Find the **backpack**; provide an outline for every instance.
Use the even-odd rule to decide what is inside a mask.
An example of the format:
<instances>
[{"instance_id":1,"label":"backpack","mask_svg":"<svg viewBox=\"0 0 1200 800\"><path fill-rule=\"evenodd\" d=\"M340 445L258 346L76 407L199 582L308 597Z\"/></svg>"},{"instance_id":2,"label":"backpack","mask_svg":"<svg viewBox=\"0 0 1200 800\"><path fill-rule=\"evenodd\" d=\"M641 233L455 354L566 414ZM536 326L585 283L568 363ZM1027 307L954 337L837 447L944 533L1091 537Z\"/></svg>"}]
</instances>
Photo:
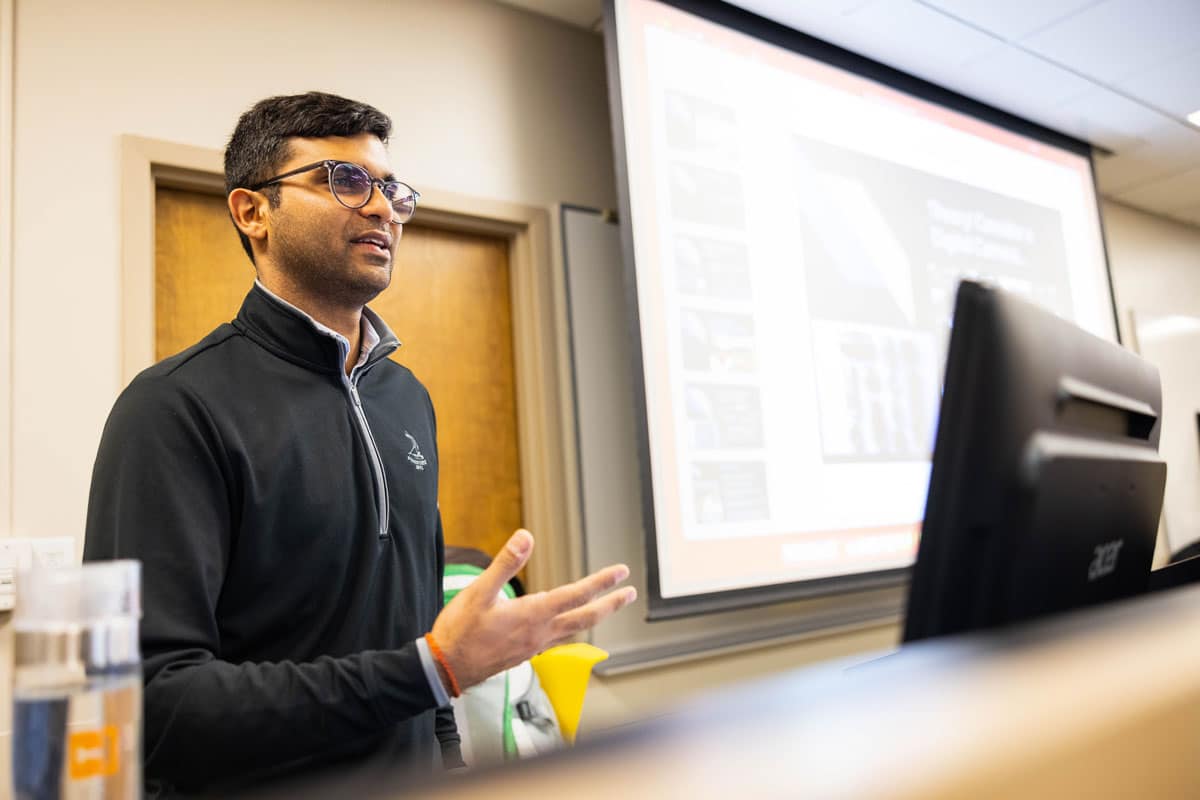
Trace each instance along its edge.
<instances>
[{"instance_id":1,"label":"backpack","mask_svg":"<svg viewBox=\"0 0 1200 800\"><path fill-rule=\"evenodd\" d=\"M462 756L469 767L505 760L530 757L562 748L564 740L555 712L529 660L501 672L466 690L452 702L462 742ZM443 586L444 603L448 603L460 591L483 572L482 568L468 564L447 564L444 571ZM512 587L506 584L503 588L501 603L513 599L516 595Z\"/></svg>"}]
</instances>

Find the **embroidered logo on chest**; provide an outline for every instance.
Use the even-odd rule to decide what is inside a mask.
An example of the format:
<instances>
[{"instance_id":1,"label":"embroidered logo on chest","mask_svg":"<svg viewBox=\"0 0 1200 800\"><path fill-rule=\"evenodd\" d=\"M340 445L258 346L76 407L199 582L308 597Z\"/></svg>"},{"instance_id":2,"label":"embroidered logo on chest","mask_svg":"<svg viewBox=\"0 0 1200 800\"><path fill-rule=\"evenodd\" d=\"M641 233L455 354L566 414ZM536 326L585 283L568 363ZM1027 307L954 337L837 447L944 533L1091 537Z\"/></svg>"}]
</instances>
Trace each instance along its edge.
<instances>
[{"instance_id":1,"label":"embroidered logo on chest","mask_svg":"<svg viewBox=\"0 0 1200 800\"><path fill-rule=\"evenodd\" d=\"M409 462L414 465L418 471L424 470L427 464L427 460L420 450L418 443L413 435L406 431L403 434L408 438L412 445L407 455Z\"/></svg>"}]
</instances>

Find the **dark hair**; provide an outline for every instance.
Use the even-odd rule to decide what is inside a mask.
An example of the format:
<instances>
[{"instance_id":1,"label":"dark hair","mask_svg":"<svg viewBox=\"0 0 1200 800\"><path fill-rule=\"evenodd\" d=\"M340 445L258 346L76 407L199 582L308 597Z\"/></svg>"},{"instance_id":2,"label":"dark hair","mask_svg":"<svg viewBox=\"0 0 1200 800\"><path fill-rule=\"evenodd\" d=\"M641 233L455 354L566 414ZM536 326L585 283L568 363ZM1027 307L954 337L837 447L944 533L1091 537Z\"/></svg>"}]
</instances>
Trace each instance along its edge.
<instances>
[{"instance_id":1,"label":"dark hair","mask_svg":"<svg viewBox=\"0 0 1200 800\"><path fill-rule=\"evenodd\" d=\"M259 101L240 117L224 152L225 191L227 195L236 188L253 186L272 177L289 157L289 139L294 137L315 138L371 133L386 144L391 131L391 119L372 106L335 95L321 92L309 92L304 94L272 97ZM279 205L278 187L269 187L265 191L272 206ZM239 229L238 234L245 252L254 261L249 239Z\"/></svg>"}]
</instances>

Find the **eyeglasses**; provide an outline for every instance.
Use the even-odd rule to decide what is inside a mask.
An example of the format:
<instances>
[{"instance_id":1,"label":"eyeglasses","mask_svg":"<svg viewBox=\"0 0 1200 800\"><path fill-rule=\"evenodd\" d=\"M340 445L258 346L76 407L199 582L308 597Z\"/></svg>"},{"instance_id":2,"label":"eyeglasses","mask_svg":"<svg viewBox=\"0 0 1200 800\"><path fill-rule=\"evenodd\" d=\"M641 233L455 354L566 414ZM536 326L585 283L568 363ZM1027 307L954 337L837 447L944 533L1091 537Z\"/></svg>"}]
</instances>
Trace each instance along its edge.
<instances>
[{"instance_id":1,"label":"eyeglasses","mask_svg":"<svg viewBox=\"0 0 1200 800\"><path fill-rule=\"evenodd\" d=\"M374 186L378 188L391 205L393 210L391 222L401 224L408 222L413 215L421 194L403 182L378 179L372 177L365 168L351 162L332 160L325 160L294 169L247 188L254 191L279 183L284 179L323 167L327 169L329 188L334 198L347 209L358 209L364 207L370 200Z\"/></svg>"}]
</instances>

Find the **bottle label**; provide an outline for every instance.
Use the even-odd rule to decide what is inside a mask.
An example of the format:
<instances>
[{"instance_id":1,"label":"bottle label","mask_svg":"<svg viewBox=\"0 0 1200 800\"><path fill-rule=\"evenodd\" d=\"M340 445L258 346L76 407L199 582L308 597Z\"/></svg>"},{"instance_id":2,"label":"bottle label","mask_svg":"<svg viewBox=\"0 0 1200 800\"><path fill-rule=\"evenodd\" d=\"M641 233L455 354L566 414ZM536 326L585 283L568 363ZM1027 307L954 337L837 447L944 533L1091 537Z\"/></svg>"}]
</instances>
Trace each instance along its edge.
<instances>
[{"instance_id":1,"label":"bottle label","mask_svg":"<svg viewBox=\"0 0 1200 800\"><path fill-rule=\"evenodd\" d=\"M19 685L14 693L13 724L13 787L16 800L134 800L141 797L141 681L139 675L93 680L73 690L23 690Z\"/></svg>"}]
</instances>

